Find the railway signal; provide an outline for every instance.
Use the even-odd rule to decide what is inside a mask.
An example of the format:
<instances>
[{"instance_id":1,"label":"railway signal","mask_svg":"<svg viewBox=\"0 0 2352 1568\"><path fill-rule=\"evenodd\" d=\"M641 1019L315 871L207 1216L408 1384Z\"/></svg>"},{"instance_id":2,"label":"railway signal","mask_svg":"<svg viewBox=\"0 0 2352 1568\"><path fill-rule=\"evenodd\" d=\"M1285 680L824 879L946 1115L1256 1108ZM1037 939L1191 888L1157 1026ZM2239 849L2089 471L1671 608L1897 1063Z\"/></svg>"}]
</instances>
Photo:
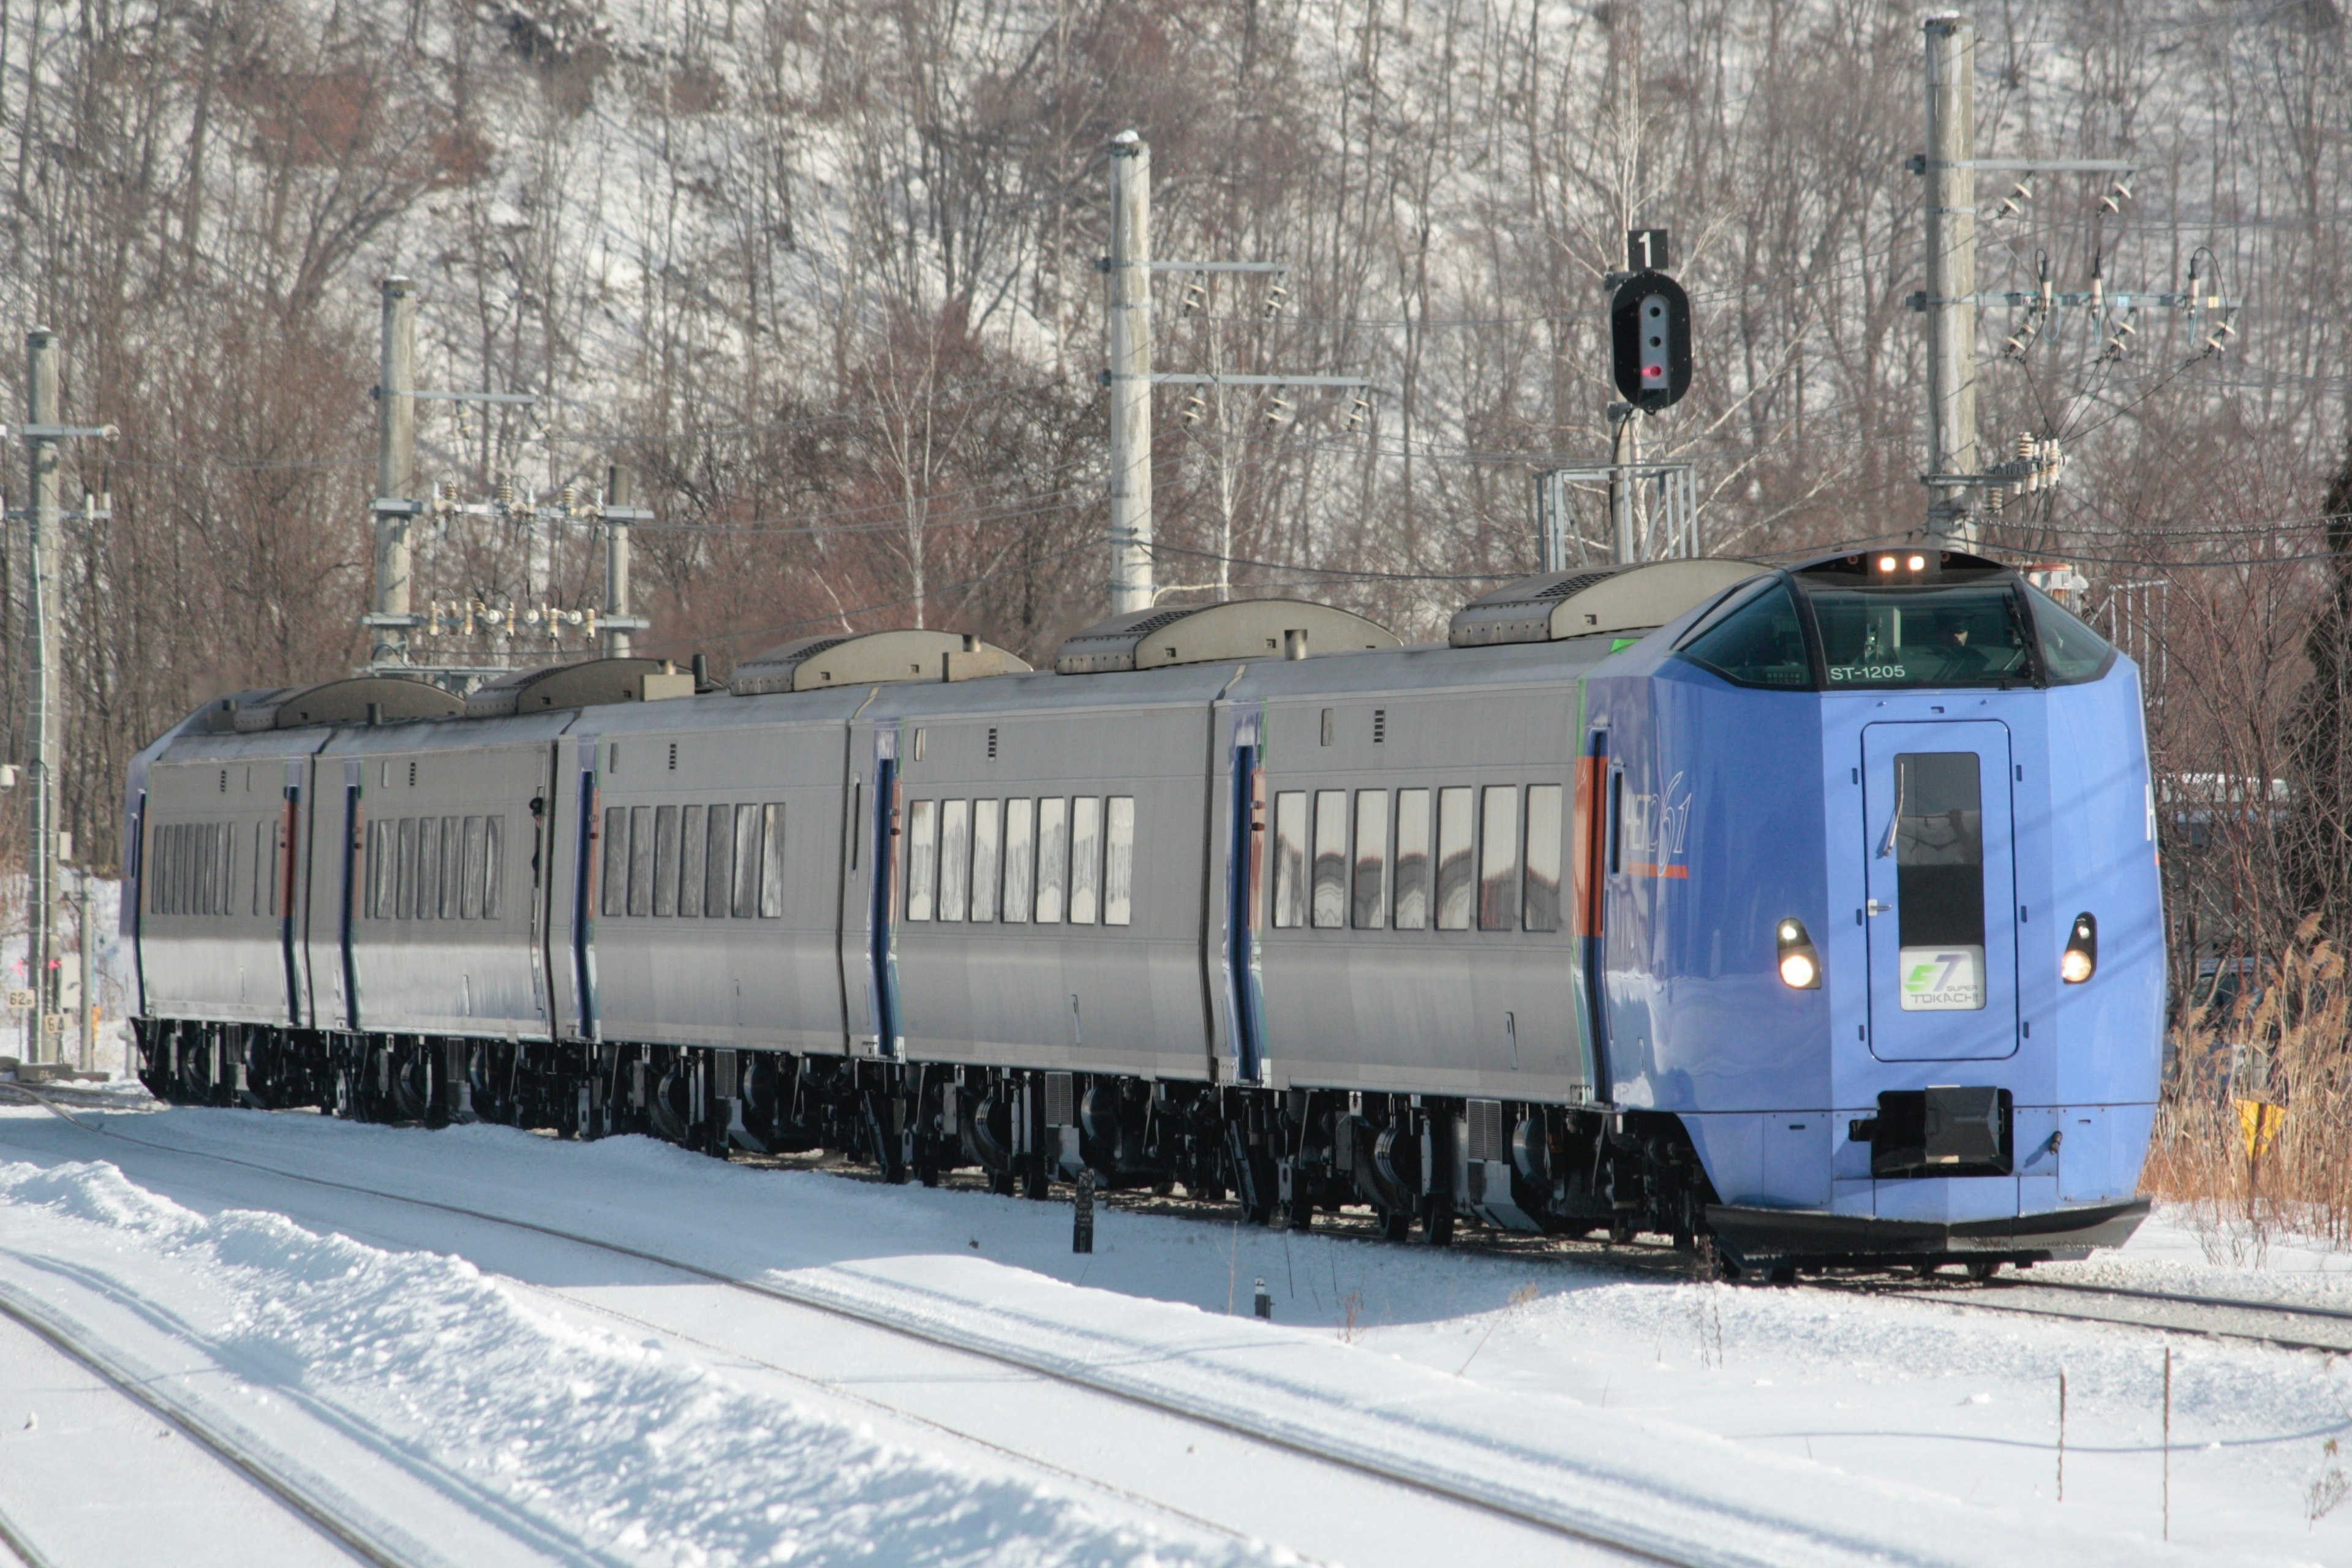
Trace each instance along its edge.
<instances>
[{"instance_id":1,"label":"railway signal","mask_svg":"<svg viewBox=\"0 0 2352 1568\"><path fill-rule=\"evenodd\" d=\"M1692 372L1690 306L1686 293L1672 277L1652 268L1634 272L1618 286L1612 303L1613 380L1625 401L1648 413L1672 406L1687 392Z\"/></svg>"}]
</instances>

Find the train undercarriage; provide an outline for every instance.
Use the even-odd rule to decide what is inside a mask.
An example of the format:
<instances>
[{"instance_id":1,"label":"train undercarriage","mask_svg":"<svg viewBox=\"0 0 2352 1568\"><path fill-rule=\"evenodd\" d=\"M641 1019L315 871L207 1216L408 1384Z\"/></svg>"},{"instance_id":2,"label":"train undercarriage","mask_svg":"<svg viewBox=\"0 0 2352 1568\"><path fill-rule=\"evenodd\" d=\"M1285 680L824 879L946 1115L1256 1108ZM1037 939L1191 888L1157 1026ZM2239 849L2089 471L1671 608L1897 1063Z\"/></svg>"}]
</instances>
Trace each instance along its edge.
<instances>
[{"instance_id":1,"label":"train undercarriage","mask_svg":"<svg viewBox=\"0 0 2352 1568\"><path fill-rule=\"evenodd\" d=\"M434 1127L479 1121L583 1139L639 1132L709 1154L831 1155L873 1167L885 1181L938 1185L950 1172L977 1172L996 1194L1040 1198L1090 1172L1097 1187L1176 1194L1204 1204L1235 1204L1252 1223L1305 1230L1321 1215L1368 1208L1384 1238L1445 1247L1460 1224L1562 1237L1661 1235L1722 1276L1792 1279L1800 1263L1966 1264L1973 1274L2061 1254L2043 1248L1911 1249L1905 1258L1803 1258L1712 1234L1710 1184L1677 1117L1496 1100L1321 1089L1276 1090L1092 1074L634 1044L517 1043L435 1036L350 1033L197 1021L134 1020L142 1082L165 1102L269 1110L312 1108L351 1120Z\"/></svg>"}]
</instances>

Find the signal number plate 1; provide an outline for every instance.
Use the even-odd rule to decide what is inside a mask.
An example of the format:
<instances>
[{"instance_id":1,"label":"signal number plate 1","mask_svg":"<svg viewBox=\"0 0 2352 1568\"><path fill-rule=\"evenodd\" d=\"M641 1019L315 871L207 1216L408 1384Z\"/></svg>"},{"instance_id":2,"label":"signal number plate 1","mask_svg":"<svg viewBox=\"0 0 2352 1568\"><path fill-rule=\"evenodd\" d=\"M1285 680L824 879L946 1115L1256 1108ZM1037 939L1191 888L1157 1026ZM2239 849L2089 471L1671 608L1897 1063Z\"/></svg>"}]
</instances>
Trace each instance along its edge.
<instances>
[{"instance_id":1,"label":"signal number plate 1","mask_svg":"<svg viewBox=\"0 0 2352 1568\"><path fill-rule=\"evenodd\" d=\"M1906 1011L1981 1010L1985 1005L1984 951L1981 946L1958 945L1936 947L1902 947L1899 951L1900 1006Z\"/></svg>"}]
</instances>

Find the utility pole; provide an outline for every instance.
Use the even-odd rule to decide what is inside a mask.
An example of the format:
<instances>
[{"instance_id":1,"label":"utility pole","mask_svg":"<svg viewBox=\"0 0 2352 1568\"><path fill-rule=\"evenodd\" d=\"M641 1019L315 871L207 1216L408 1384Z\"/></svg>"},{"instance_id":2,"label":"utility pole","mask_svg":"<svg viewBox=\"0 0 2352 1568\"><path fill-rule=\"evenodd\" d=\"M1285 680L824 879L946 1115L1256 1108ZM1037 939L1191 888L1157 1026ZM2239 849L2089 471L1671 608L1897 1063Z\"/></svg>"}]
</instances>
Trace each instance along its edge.
<instances>
[{"instance_id":1,"label":"utility pole","mask_svg":"<svg viewBox=\"0 0 2352 1568\"><path fill-rule=\"evenodd\" d=\"M1612 521L1612 560L1618 564L1633 564L1643 559L1635 536L1633 466L1639 462L1638 426L1640 410L1631 403L1612 402L1607 411L1612 428L1609 503Z\"/></svg>"},{"instance_id":2,"label":"utility pole","mask_svg":"<svg viewBox=\"0 0 2352 1568\"><path fill-rule=\"evenodd\" d=\"M1152 531L1150 209L1150 146L1131 129L1115 136L1109 148L1113 216L1108 273L1111 480L1109 520L1111 609L1114 616L1150 607L1154 602Z\"/></svg>"},{"instance_id":3,"label":"utility pole","mask_svg":"<svg viewBox=\"0 0 2352 1568\"><path fill-rule=\"evenodd\" d=\"M1154 373L1151 368L1151 275L1162 271L1199 274L1204 294L1206 275L1219 272L1286 274L1283 263L1154 261L1150 254L1150 163L1149 144L1130 129L1114 136L1109 146L1112 215L1111 254L1099 264L1108 279L1108 364L1101 378L1110 394L1110 483L1108 536L1111 556L1111 611L1116 616L1149 608L1157 601L1152 554L1151 396L1157 384L1260 386L1278 389L1298 387L1370 389L1366 378L1315 375ZM1286 289L1278 280L1267 299L1266 314L1273 317ZM1369 405L1360 399L1349 428L1357 428Z\"/></svg>"},{"instance_id":4,"label":"utility pole","mask_svg":"<svg viewBox=\"0 0 2352 1568\"><path fill-rule=\"evenodd\" d=\"M1973 107L1975 27L1957 15L1940 15L1925 21L1927 158L1925 174L1927 344L1930 385L1929 473L1938 476L1973 476L1979 471L1975 354L1977 329ZM1975 532L1967 489L1954 485L1931 488L1926 531L1931 538L1955 544L1974 543Z\"/></svg>"},{"instance_id":5,"label":"utility pole","mask_svg":"<svg viewBox=\"0 0 2352 1568\"><path fill-rule=\"evenodd\" d=\"M57 570L59 468L58 443L70 437L95 437L110 441L119 434L113 426L67 426L59 423L58 335L37 326L27 336L28 363L26 441L31 494L29 516L29 745L33 794L29 815L27 980L34 995L34 1023L27 1049L32 1059L41 1059L41 1046L58 1005L57 910L58 883L57 656L56 620L61 607ZM82 517L92 520L102 514L86 502Z\"/></svg>"},{"instance_id":6,"label":"utility pole","mask_svg":"<svg viewBox=\"0 0 2352 1568\"><path fill-rule=\"evenodd\" d=\"M372 509L375 538L375 574L373 612L365 620L373 634L370 666L407 663L409 631L414 625L412 521L422 509L413 497L415 429L415 284L405 277L393 276L382 281L382 343L378 400L378 480Z\"/></svg>"},{"instance_id":7,"label":"utility pole","mask_svg":"<svg viewBox=\"0 0 2352 1568\"><path fill-rule=\"evenodd\" d=\"M57 880L56 828L56 714L54 710L57 591L55 554L59 477L57 436L59 404L58 338L46 327L36 327L28 336L29 370L26 437L31 496L29 569L32 806L28 869L28 982L36 995L28 1059L42 1059L47 1020L56 1009L54 903Z\"/></svg>"},{"instance_id":8,"label":"utility pole","mask_svg":"<svg viewBox=\"0 0 2352 1568\"><path fill-rule=\"evenodd\" d=\"M95 938L89 871L86 861L77 871L77 910L79 939L79 1068L87 1072L95 1067L98 1026L94 966Z\"/></svg>"},{"instance_id":9,"label":"utility pole","mask_svg":"<svg viewBox=\"0 0 2352 1568\"><path fill-rule=\"evenodd\" d=\"M630 615L630 524L636 521L650 521L651 513L633 506L633 472L626 465L609 465L602 514L605 535L605 584L603 619L604 653L609 658L628 658L632 648L631 631L647 626L648 621Z\"/></svg>"}]
</instances>

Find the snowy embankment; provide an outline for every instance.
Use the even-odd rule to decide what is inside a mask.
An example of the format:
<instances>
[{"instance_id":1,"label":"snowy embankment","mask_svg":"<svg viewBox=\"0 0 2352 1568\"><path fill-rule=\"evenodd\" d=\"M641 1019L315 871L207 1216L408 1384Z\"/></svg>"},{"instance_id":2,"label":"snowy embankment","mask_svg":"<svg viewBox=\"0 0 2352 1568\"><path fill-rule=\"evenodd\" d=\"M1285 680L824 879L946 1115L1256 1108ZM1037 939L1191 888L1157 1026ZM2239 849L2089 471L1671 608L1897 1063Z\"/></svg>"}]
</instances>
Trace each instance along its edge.
<instances>
[{"instance_id":1,"label":"snowy embankment","mask_svg":"<svg viewBox=\"0 0 2352 1568\"><path fill-rule=\"evenodd\" d=\"M1072 1257L1061 1206L731 1167L632 1138L583 1147L482 1127L431 1133L223 1111L113 1112L111 1138L15 1110L0 1113L0 1288L38 1300L202 1397L442 1561L773 1562L1559 1561L1568 1544L1415 1493L902 1338L531 1234L272 1174L293 1171L572 1230L915 1324L931 1334L1333 1442L1556 1500L1689 1555L1729 1562L1990 1562L2013 1559L2327 1562L2352 1558L2351 1508L2314 1517L2352 1390L2333 1362L2279 1351L2175 1340L2170 1548L2162 1545L2161 1340L2147 1333L1822 1292L1705 1286L1547 1260L1426 1252L1192 1220L1106 1214L1094 1256ZM2251 1274L2170 1258L2185 1238L2166 1232L2089 1270L2352 1304L2352 1273ZM2065 1501L2054 1500L2059 1367L2071 1386ZM0 1405L0 1507L21 1514L7 1480L18 1420ZM1256 1277L1276 1299L1276 1325L1246 1318Z\"/></svg>"}]
</instances>

